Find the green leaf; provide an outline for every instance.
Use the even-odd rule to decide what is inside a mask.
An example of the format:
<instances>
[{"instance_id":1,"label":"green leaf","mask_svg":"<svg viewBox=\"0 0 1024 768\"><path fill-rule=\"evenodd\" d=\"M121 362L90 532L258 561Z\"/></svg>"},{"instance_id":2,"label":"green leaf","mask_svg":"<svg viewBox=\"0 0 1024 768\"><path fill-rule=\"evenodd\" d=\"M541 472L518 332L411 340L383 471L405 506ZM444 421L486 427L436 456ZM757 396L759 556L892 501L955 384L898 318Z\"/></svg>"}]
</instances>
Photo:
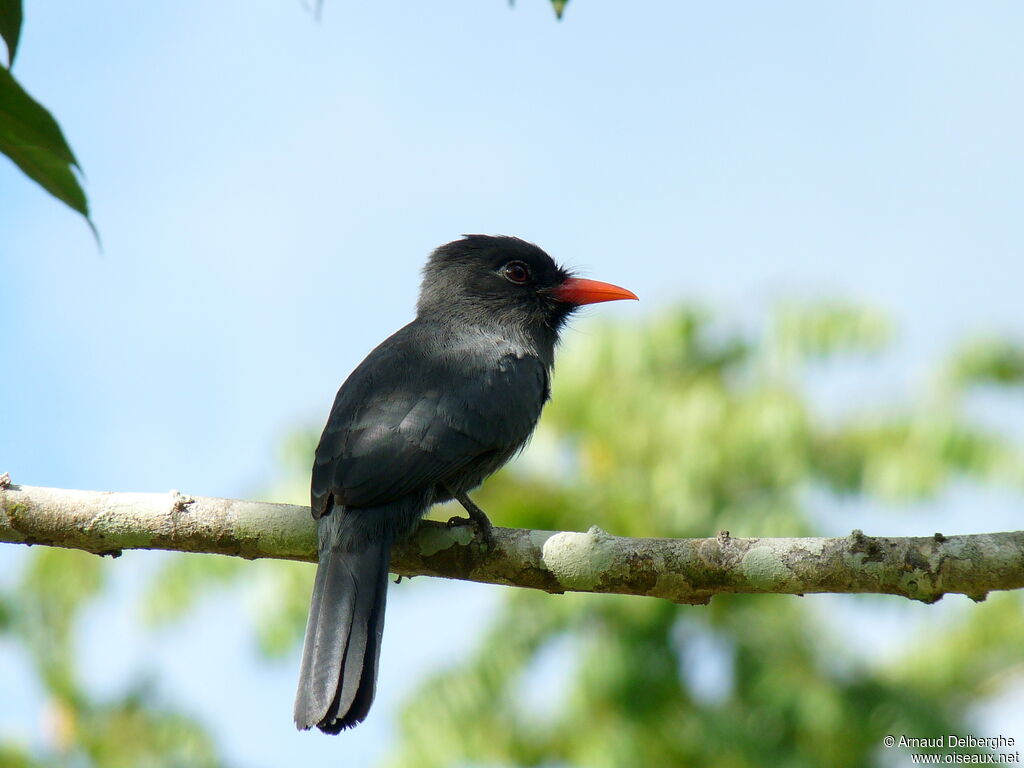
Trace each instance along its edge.
<instances>
[{"instance_id":1,"label":"green leaf","mask_svg":"<svg viewBox=\"0 0 1024 768\"><path fill-rule=\"evenodd\" d=\"M0 594L0 634L3 634L11 626L13 617L13 605L11 600L5 594ZM0 761L0 765L3 765L2 761Z\"/></svg>"},{"instance_id":2,"label":"green leaf","mask_svg":"<svg viewBox=\"0 0 1024 768\"><path fill-rule=\"evenodd\" d=\"M950 369L953 381L961 386L988 384L1002 386L1011 386L1024 384L1024 345L1011 340L996 338L985 338L963 345L955 354L950 365Z\"/></svg>"},{"instance_id":3,"label":"green leaf","mask_svg":"<svg viewBox=\"0 0 1024 768\"><path fill-rule=\"evenodd\" d=\"M840 301L818 301L798 304L784 304L778 310L773 330L773 342L790 358L796 360L823 360L842 352L874 353L884 348L891 334L888 320L882 313L860 306Z\"/></svg>"},{"instance_id":4,"label":"green leaf","mask_svg":"<svg viewBox=\"0 0 1024 768\"><path fill-rule=\"evenodd\" d=\"M12 66L17 49L23 17L21 0L0 0L0 35L6 43L8 50L8 67Z\"/></svg>"},{"instance_id":5,"label":"green leaf","mask_svg":"<svg viewBox=\"0 0 1024 768\"><path fill-rule=\"evenodd\" d=\"M564 9L567 4L568 0L552 0L552 5L556 14L557 19L561 20L564 12Z\"/></svg>"},{"instance_id":6,"label":"green leaf","mask_svg":"<svg viewBox=\"0 0 1024 768\"><path fill-rule=\"evenodd\" d=\"M0 151L7 155L22 171L53 195L84 216L96 235L96 231L90 219L86 197L73 170L79 166L59 126L50 113L27 93L6 69L0 68Z\"/></svg>"},{"instance_id":7,"label":"green leaf","mask_svg":"<svg viewBox=\"0 0 1024 768\"><path fill-rule=\"evenodd\" d=\"M181 618L204 595L216 586L228 585L240 578L247 572L243 561L233 558L192 554L176 553L165 562L145 594L139 612L143 619L152 626L159 626Z\"/></svg>"}]
</instances>

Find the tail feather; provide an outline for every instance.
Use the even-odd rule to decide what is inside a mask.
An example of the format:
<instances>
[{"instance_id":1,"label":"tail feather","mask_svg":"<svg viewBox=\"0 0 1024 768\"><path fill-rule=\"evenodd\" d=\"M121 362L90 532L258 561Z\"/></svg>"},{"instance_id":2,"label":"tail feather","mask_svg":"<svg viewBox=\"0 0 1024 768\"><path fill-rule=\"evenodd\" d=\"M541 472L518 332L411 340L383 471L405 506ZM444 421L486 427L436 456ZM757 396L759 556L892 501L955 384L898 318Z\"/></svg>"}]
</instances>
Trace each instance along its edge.
<instances>
[{"instance_id":1,"label":"tail feather","mask_svg":"<svg viewBox=\"0 0 1024 768\"><path fill-rule=\"evenodd\" d=\"M323 718L335 697L340 677L339 672L352 622L356 594L352 578L339 553L329 550L322 553L315 578L305 639L294 713L295 722L299 728L308 729Z\"/></svg>"},{"instance_id":2,"label":"tail feather","mask_svg":"<svg viewBox=\"0 0 1024 768\"><path fill-rule=\"evenodd\" d=\"M384 617L391 546L389 539L368 544L359 552L346 551L335 543L322 550L314 586L294 714L297 727L307 729L315 725L325 732L334 733L362 722L373 700Z\"/></svg>"},{"instance_id":3,"label":"tail feather","mask_svg":"<svg viewBox=\"0 0 1024 768\"><path fill-rule=\"evenodd\" d=\"M325 732L336 733L345 728L353 727L365 719L374 698L380 647L383 629L387 589L388 565L390 557L390 544L383 545L377 561L378 571L373 579L360 585L355 615L365 617L365 621L354 621L345 652L345 657L335 702L319 726Z\"/></svg>"},{"instance_id":4,"label":"tail feather","mask_svg":"<svg viewBox=\"0 0 1024 768\"><path fill-rule=\"evenodd\" d=\"M387 590L388 571L385 567L381 574L381 581L378 587L377 598L369 624L372 629L369 633L362 672L362 682L348 712L347 721L342 727L354 726L365 718L374 699L381 643L382 638Z\"/></svg>"}]
</instances>

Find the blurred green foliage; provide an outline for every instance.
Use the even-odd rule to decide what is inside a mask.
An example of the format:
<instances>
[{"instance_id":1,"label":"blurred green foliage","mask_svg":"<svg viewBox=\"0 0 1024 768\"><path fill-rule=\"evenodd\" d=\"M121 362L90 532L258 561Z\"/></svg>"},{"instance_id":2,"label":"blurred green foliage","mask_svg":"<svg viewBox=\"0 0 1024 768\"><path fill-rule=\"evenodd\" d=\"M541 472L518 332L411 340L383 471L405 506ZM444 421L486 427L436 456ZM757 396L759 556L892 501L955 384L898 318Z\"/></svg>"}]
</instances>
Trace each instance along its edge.
<instances>
[{"instance_id":1,"label":"blurred green foliage","mask_svg":"<svg viewBox=\"0 0 1024 768\"><path fill-rule=\"evenodd\" d=\"M1024 383L1024 345L1009 340L996 338L984 338L965 345L954 355L950 366L951 380L959 386L982 384L1018 386Z\"/></svg>"},{"instance_id":2,"label":"blurred green foliage","mask_svg":"<svg viewBox=\"0 0 1024 768\"><path fill-rule=\"evenodd\" d=\"M860 655L820 609L823 598L721 596L706 607L679 606L649 598L573 594L558 597L508 588L475 653L432 675L408 698L388 766L577 766L589 768L648 766L885 766L881 737L892 732L921 736L970 731L965 720L972 708L1019 679L1024 657L1024 615L1019 594L1000 594L979 605L969 604L919 636L906 632L893 655ZM818 532L808 500L842 496L886 502L928 501L957 480L1019 488L1024 477L1021 451L1007 435L980 428L964 415L973 387L1024 383L1024 348L1002 340L963 345L910 402L834 415L819 412L803 385L811 367L846 355L869 356L883 352L891 333L885 317L847 304L785 305L761 334L727 332L704 311L684 308L642 324L590 326L570 335L559 357L552 400L527 454L486 483L474 497L503 526L584 530L594 523L618 535L705 537L725 528L743 536L802 536ZM220 765L216 750L202 724L173 711L145 684L114 700L101 700L81 686L73 644L82 609L101 593L109 563L81 553L39 549L17 589L0 596L0 631L25 645L50 700L45 751L0 742L0 766ZM215 556L168 556L138 612L156 627L179 619L218 590L236 590L251 607L255 639L269 657L293 651L304 628L312 568L289 562L248 562ZM286 479L262 497L304 503L316 433L301 432L285 446ZM846 597L860 605L885 606L898 617L936 609L880 597ZM714 664L713 686L693 671Z\"/></svg>"},{"instance_id":3,"label":"blurred green foliage","mask_svg":"<svg viewBox=\"0 0 1024 768\"><path fill-rule=\"evenodd\" d=\"M105 768L175 768L179 766L211 767L222 765L211 739L198 722L162 703L158 694L143 681L119 696L107 698L96 696L81 683L75 658L75 642L84 608L101 593L108 570L101 558L78 551L40 548L35 552L15 589L0 596L0 633L13 637L25 650L48 697L46 711L40 715L44 747L31 750L28 745L0 741L0 767L47 768L98 766Z\"/></svg>"},{"instance_id":4,"label":"blurred green foliage","mask_svg":"<svg viewBox=\"0 0 1024 768\"><path fill-rule=\"evenodd\" d=\"M908 639L899 658L865 659L832 631L812 601L780 596L720 596L707 607L677 606L653 599L588 595L551 596L512 590L474 657L433 676L411 695L401 719L402 739L388 766L555 765L619 768L634 766L856 766L885 764L881 741L887 733L926 735L966 732L969 709L1018 676L1024 658L1024 620L1020 594L1000 594L981 605L968 605L944 631ZM1022 453L1007 437L978 428L962 415L969 385L1022 383L1021 348L1005 342L963 346L944 370L958 371L959 389L946 387L940 374L909 405L845 414L840 421L817 412L801 385L808 367L845 355L868 356L882 352L891 334L885 317L846 304L785 305L761 339L724 333L700 310L682 310L642 326L606 326L573 335L560 356L553 395L531 450L522 462L487 481L476 500L507 526L584 530L594 522L621 536L708 536L723 528L744 536L798 536L817 532L807 499L839 495L900 502L930 500L956 478L1020 487ZM687 670L689 649L702 637L719 659L718 690L711 697ZM540 709L523 703L523 685L539 688L551 702ZM555 677L537 677L537 665L552 652L559 663ZM881 604L892 599L866 595L846 600Z\"/></svg>"}]
</instances>

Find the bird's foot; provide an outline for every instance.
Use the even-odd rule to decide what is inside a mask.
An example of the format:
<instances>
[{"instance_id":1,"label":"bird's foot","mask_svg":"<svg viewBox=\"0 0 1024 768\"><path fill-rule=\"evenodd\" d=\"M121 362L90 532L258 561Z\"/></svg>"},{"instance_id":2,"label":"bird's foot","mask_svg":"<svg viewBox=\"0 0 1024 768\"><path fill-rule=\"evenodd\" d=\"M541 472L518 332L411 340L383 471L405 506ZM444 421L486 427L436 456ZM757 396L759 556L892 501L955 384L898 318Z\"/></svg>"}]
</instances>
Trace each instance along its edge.
<instances>
[{"instance_id":1,"label":"bird's foot","mask_svg":"<svg viewBox=\"0 0 1024 768\"><path fill-rule=\"evenodd\" d=\"M448 527L456 527L469 526L475 529L475 536L477 535L482 539L489 549L493 549L495 544L493 531L493 527L485 516L483 523L478 518L470 517L466 517L455 515L450 518L447 522Z\"/></svg>"},{"instance_id":2,"label":"bird's foot","mask_svg":"<svg viewBox=\"0 0 1024 768\"><path fill-rule=\"evenodd\" d=\"M468 517L454 516L446 523L451 527L465 525L472 525L491 550L495 544L493 526L487 515L464 493L454 493L453 496L466 510Z\"/></svg>"}]
</instances>

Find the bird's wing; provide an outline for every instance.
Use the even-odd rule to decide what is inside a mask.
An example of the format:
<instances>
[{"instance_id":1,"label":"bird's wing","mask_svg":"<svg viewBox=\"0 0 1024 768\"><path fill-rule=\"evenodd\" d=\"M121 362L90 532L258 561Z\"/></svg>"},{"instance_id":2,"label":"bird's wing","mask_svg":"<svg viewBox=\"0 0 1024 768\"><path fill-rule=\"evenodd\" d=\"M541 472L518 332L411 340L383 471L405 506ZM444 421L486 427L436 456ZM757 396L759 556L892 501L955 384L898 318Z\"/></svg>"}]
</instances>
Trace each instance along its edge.
<instances>
[{"instance_id":1,"label":"bird's wing","mask_svg":"<svg viewBox=\"0 0 1024 768\"><path fill-rule=\"evenodd\" d=\"M331 498L350 507L366 507L384 504L415 491L445 482L476 458L491 452L512 452L526 440L535 425L547 395L548 375L545 365L536 357L502 353L483 356L450 354L428 355L420 346L396 336L374 351L353 373L340 390L317 449L311 487L314 518L327 513Z\"/></svg>"}]
</instances>

